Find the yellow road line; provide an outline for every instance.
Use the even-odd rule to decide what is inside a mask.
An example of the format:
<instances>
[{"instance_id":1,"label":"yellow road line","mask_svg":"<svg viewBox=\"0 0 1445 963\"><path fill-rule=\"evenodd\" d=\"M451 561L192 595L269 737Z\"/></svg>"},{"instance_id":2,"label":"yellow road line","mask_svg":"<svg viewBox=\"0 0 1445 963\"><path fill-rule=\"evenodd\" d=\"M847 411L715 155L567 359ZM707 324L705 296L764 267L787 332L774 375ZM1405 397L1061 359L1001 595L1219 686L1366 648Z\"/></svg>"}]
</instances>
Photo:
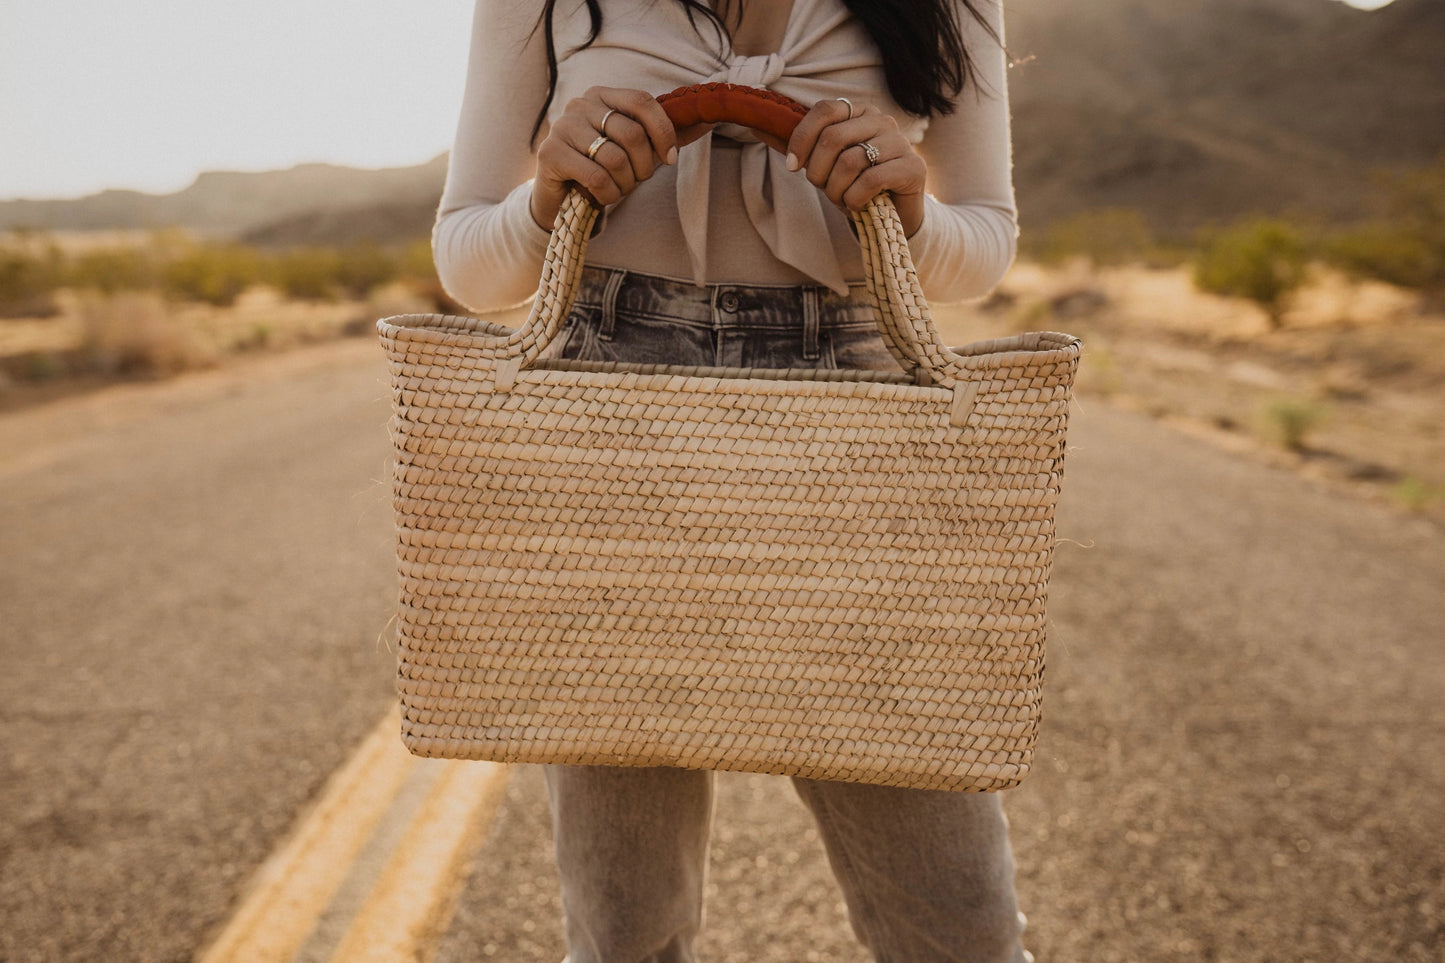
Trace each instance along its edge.
<instances>
[{"instance_id":1,"label":"yellow road line","mask_svg":"<svg viewBox=\"0 0 1445 963\"><path fill-rule=\"evenodd\" d=\"M260 868L243 903L214 943L198 958L201 963L285 963L304 942L416 762L399 741L399 710L393 710L379 723L348 762L332 776L318 801L287 842Z\"/></svg>"},{"instance_id":2,"label":"yellow road line","mask_svg":"<svg viewBox=\"0 0 1445 963\"><path fill-rule=\"evenodd\" d=\"M305 946L305 957L327 958L342 963L390 963L426 960L451 917L467 866L504 795L508 769L492 763L424 760L409 755L401 742L399 710L392 709L362 743L350 760L330 778L321 796L286 842L259 869L237 911L209 948L196 958L201 963L290 963ZM317 927L324 915L344 922L349 898L333 905L343 884L364 900L333 950L325 927ZM404 793L426 791L422 804L405 803ZM357 862L367 847L386 858L372 866L373 857Z\"/></svg>"},{"instance_id":3,"label":"yellow road line","mask_svg":"<svg viewBox=\"0 0 1445 963\"><path fill-rule=\"evenodd\" d=\"M339 963L388 963L429 959L437 939L451 918L469 860L482 841L493 815L504 797L507 771L503 766L482 762L451 762L437 782L382 875L331 958Z\"/></svg>"}]
</instances>

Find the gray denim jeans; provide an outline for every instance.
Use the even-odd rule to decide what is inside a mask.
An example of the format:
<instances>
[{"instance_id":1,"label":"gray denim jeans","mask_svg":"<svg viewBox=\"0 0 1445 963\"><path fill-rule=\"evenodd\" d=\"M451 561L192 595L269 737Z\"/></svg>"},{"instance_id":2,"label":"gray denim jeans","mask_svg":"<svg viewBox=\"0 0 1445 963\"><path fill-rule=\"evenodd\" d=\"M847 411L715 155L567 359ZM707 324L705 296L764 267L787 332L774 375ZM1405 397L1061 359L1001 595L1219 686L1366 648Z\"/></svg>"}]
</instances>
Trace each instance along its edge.
<instances>
[{"instance_id":1,"label":"gray denim jeans","mask_svg":"<svg viewBox=\"0 0 1445 963\"><path fill-rule=\"evenodd\" d=\"M1023 923L1015 895L1013 857L999 795L915 790L794 778L794 788L815 819L857 937L881 963L1022 963L1032 958L1020 946ZM564 907L568 963L690 963L702 917L705 870L713 803L712 773L691 770L548 766L546 772ZM610 269L588 268L555 353L574 359L770 368L821 367L898 370L876 329L875 313L861 285L844 298L820 287L701 286Z\"/></svg>"}]
</instances>

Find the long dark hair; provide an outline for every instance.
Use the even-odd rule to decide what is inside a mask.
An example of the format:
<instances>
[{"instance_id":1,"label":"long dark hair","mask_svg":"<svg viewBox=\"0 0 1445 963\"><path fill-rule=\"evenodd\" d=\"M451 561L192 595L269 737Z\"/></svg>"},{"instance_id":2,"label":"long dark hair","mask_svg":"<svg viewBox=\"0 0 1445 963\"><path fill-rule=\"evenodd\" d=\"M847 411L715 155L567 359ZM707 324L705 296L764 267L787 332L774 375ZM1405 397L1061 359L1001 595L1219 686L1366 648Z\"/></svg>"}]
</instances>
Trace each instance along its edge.
<instances>
[{"instance_id":1,"label":"long dark hair","mask_svg":"<svg viewBox=\"0 0 1445 963\"><path fill-rule=\"evenodd\" d=\"M893 101L911 113L922 116L952 113L955 99L976 72L951 9L960 4L997 41L999 36L978 11L974 0L842 0L851 13L860 22L881 52L886 80ZM547 0L538 22L545 38L549 79L548 94L531 131L534 144L555 94L558 72L553 19L557 0ZM694 30L699 30L699 18L717 31L719 42L728 35L728 25L702 0L674 0L682 5ZM585 0L590 22L588 38L578 49L586 48L598 38L603 24L600 0ZM730 0L739 19L744 0Z\"/></svg>"}]
</instances>

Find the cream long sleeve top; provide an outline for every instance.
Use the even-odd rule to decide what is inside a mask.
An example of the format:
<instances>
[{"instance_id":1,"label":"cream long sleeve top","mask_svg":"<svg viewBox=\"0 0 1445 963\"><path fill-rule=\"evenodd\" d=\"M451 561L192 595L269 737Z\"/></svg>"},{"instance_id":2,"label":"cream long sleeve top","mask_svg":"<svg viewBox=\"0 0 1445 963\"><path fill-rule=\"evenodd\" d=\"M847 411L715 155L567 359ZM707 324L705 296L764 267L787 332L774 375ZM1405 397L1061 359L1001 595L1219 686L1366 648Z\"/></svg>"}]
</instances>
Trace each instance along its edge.
<instances>
[{"instance_id":1,"label":"cream long sleeve top","mask_svg":"<svg viewBox=\"0 0 1445 963\"><path fill-rule=\"evenodd\" d=\"M696 29L673 0L603 0L604 26L595 42L581 50L590 25L582 0L559 0L556 11L557 89L547 117L558 117L567 102L592 86L633 87L658 95L683 85L721 81L765 87L810 105L820 100L846 96L857 108L869 103L893 115L928 167L924 222L908 242L926 297L940 304L984 295L1002 278L1016 252L1017 222L1013 189L1004 51L960 6L958 20L978 73L950 114L927 119L908 114L889 97L879 51L840 0L794 0L779 52L763 56L736 56L705 22ZM677 166L664 166L610 210L588 248L587 263L706 283L815 283L840 291L862 278L861 256L846 217L798 172L788 172L781 157L740 128L725 126L681 151ZM529 204L535 161L529 134L547 93L547 68L537 0L476 0L464 103L432 241L439 275L451 295L479 312L521 303L536 292L549 233L532 220ZM1001 38L1002 12L997 0L980 0L979 7Z\"/></svg>"}]
</instances>

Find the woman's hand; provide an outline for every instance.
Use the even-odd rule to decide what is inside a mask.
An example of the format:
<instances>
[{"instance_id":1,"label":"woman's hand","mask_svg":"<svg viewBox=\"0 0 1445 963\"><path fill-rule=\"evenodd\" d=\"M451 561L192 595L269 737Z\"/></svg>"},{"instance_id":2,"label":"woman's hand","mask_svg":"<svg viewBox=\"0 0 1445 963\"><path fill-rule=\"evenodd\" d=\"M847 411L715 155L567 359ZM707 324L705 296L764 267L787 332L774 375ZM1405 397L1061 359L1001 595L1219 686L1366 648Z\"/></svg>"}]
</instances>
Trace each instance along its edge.
<instances>
[{"instance_id":1,"label":"woman's hand","mask_svg":"<svg viewBox=\"0 0 1445 963\"><path fill-rule=\"evenodd\" d=\"M906 235L912 236L923 222L926 164L900 132L894 118L871 106L854 109L846 100L821 100L799 123L787 145L787 165L790 170L804 170L809 181L822 190L837 207L854 212L863 210L871 199L885 190L891 193ZM871 160L865 144L875 149L877 158Z\"/></svg>"},{"instance_id":2,"label":"woman's hand","mask_svg":"<svg viewBox=\"0 0 1445 963\"><path fill-rule=\"evenodd\" d=\"M537 167L530 204L533 220L550 231L570 183L577 184L603 206L616 203L653 175L658 164L676 164L677 148L709 132L713 125L698 125L677 132L663 109L653 96L641 90L595 87L567 103L561 116L554 121L537 151Z\"/></svg>"}]
</instances>

